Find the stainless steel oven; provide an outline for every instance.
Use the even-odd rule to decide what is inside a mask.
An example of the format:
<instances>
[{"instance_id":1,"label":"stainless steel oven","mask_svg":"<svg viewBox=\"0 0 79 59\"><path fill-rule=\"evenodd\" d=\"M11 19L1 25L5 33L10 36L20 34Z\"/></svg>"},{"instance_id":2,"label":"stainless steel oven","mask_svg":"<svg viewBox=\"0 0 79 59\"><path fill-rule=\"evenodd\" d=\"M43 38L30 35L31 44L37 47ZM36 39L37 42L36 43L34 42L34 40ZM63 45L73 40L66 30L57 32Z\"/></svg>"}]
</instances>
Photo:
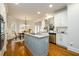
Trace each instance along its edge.
<instances>
[{"instance_id":1,"label":"stainless steel oven","mask_svg":"<svg viewBox=\"0 0 79 59\"><path fill-rule=\"evenodd\" d=\"M0 50L3 48L5 36L5 31L4 33L5 26L4 28L5 24L5 23L2 16L0 14Z\"/></svg>"}]
</instances>

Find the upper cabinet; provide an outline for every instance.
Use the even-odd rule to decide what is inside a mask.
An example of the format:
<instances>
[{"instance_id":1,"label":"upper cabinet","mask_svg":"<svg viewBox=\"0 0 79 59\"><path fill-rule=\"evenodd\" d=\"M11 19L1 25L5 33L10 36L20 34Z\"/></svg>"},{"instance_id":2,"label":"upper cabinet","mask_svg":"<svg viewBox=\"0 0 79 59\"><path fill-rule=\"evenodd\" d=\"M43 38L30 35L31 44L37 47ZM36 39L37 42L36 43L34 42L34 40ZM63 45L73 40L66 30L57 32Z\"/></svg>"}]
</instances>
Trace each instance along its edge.
<instances>
[{"instance_id":1,"label":"upper cabinet","mask_svg":"<svg viewBox=\"0 0 79 59\"><path fill-rule=\"evenodd\" d=\"M67 26L67 9L62 9L64 10L61 10L55 13L54 18L54 22L56 27Z\"/></svg>"},{"instance_id":2,"label":"upper cabinet","mask_svg":"<svg viewBox=\"0 0 79 59\"><path fill-rule=\"evenodd\" d=\"M54 17L52 17L47 20L49 20L49 24L54 24Z\"/></svg>"}]
</instances>

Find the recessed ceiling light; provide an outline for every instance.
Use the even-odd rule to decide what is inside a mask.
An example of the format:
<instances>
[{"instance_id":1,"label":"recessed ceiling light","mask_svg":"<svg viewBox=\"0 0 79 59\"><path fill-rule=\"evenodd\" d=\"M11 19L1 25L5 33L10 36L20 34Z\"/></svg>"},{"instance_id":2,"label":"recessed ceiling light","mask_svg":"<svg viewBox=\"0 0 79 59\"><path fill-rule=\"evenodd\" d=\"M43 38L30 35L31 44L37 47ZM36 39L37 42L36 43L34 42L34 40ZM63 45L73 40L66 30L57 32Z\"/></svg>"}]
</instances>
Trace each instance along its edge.
<instances>
[{"instance_id":1,"label":"recessed ceiling light","mask_svg":"<svg viewBox=\"0 0 79 59\"><path fill-rule=\"evenodd\" d=\"M51 4L48 6L51 8L54 6Z\"/></svg>"},{"instance_id":2,"label":"recessed ceiling light","mask_svg":"<svg viewBox=\"0 0 79 59\"><path fill-rule=\"evenodd\" d=\"M40 11L38 11L37 14L40 14Z\"/></svg>"}]
</instances>

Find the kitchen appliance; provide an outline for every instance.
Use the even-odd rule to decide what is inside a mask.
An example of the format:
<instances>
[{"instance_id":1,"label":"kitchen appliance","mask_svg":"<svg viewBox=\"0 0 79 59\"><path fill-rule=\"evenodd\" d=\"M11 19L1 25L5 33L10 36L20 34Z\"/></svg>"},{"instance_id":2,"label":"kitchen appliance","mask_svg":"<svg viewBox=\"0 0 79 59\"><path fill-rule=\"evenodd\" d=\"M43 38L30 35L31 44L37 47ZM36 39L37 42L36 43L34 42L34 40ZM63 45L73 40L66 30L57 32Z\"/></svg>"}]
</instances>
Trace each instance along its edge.
<instances>
[{"instance_id":1,"label":"kitchen appliance","mask_svg":"<svg viewBox=\"0 0 79 59\"><path fill-rule=\"evenodd\" d=\"M49 30L53 30L52 31L54 30L54 25L53 24L49 24Z\"/></svg>"},{"instance_id":2,"label":"kitchen appliance","mask_svg":"<svg viewBox=\"0 0 79 59\"><path fill-rule=\"evenodd\" d=\"M56 33L49 33L49 42L52 43L56 44Z\"/></svg>"},{"instance_id":3,"label":"kitchen appliance","mask_svg":"<svg viewBox=\"0 0 79 59\"><path fill-rule=\"evenodd\" d=\"M2 16L0 14L0 50L3 48L5 36L4 27L5 22L4 21Z\"/></svg>"}]
</instances>

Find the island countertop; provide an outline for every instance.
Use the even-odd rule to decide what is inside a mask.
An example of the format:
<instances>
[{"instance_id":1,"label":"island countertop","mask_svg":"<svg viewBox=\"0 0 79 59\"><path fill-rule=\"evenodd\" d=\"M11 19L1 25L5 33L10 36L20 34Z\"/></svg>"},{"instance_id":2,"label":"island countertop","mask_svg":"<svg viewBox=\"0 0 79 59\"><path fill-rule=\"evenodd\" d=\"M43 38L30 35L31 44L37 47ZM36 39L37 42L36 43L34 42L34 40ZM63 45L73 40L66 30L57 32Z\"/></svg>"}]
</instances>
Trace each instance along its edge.
<instances>
[{"instance_id":1,"label":"island countertop","mask_svg":"<svg viewBox=\"0 0 79 59\"><path fill-rule=\"evenodd\" d=\"M31 33L33 34L29 33L25 33L25 35L29 35L39 38L41 38L49 36L49 33L43 33L35 34Z\"/></svg>"},{"instance_id":2,"label":"island countertop","mask_svg":"<svg viewBox=\"0 0 79 59\"><path fill-rule=\"evenodd\" d=\"M48 55L48 51L49 41L49 34L47 33L41 33L37 34L31 33L33 34L29 33L25 33L24 38L25 47L26 45L28 49L29 49L33 56L47 56Z\"/></svg>"}]
</instances>

